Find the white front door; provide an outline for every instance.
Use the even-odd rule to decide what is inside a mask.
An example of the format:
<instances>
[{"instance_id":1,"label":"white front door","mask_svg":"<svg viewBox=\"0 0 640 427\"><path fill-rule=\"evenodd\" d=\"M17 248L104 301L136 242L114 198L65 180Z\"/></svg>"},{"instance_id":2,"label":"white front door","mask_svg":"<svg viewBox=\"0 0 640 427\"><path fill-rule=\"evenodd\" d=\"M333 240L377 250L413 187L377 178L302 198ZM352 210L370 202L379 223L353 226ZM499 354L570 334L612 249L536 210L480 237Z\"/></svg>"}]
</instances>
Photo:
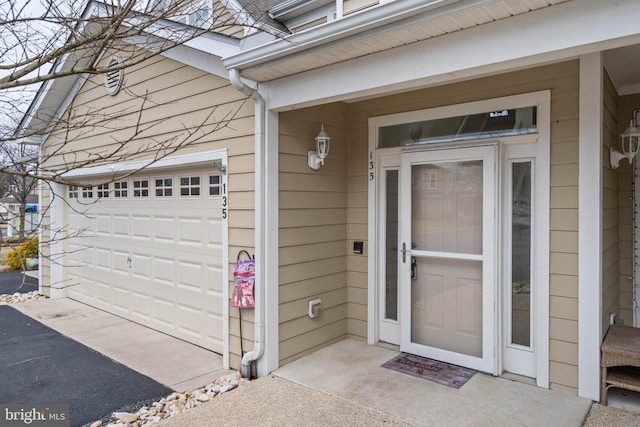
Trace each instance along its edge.
<instances>
[{"instance_id":1,"label":"white front door","mask_svg":"<svg viewBox=\"0 0 640 427\"><path fill-rule=\"evenodd\" d=\"M399 248L400 306L405 308L400 313L401 350L408 352L491 373L498 373L495 354L496 340L496 320L495 309L497 274L496 262L497 238L496 227L497 145L402 153L399 192Z\"/></svg>"}]
</instances>

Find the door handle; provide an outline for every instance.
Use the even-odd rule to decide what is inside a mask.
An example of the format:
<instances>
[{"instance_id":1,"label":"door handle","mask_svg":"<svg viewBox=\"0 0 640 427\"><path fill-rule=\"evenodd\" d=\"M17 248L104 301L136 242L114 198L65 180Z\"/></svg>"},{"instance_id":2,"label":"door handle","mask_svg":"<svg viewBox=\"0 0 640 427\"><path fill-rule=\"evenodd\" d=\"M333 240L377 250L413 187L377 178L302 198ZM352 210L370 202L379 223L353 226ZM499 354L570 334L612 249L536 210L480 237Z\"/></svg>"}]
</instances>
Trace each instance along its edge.
<instances>
[{"instance_id":1,"label":"door handle","mask_svg":"<svg viewBox=\"0 0 640 427\"><path fill-rule=\"evenodd\" d=\"M405 263L406 263L406 255L411 253L411 250L406 248L406 244L407 243L403 242L402 247L402 262Z\"/></svg>"}]
</instances>

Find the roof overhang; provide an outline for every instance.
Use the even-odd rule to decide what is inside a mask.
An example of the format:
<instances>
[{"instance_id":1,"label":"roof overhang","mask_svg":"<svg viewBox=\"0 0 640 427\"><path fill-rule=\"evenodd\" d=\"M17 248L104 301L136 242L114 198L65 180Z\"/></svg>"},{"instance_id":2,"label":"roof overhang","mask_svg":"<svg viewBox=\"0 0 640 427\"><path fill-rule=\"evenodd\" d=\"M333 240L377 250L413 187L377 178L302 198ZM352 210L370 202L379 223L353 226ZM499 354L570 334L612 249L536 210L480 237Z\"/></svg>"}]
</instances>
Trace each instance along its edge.
<instances>
[{"instance_id":1,"label":"roof overhang","mask_svg":"<svg viewBox=\"0 0 640 427\"><path fill-rule=\"evenodd\" d=\"M283 75L268 75L259 71L267 68L277 60L294 60L296 55L303 52L309 54L319 48L327 49L336 44L343 45L356 42L365 38L373 32L378 31L387 32L397 26L406 25L406 19L420 19L442 17L456 11L466 9L472 6L494 2L497 0L403 0L389 3L364 10L339 20L333 21L305 31L276 39L266 44L249 49L232 56L227 57L223 60L225 67L239 69L248 78L258 81L265 81L285 76Z\"/></svg>"},{"instance_id":2,"label":"roof overhang","mask_svg":"<svg viewBox=\"0 0 640 427\"><path fill-rule=\"evenodd\" d=\"M272 109L281 110L337 101L355 101L365 98L464 80L577 58L583 55L640 43L640 31L636 17L640 15L640 3L635 0L578 0L565 2L459 30L382 50L373 42L386 38L392 41L407 35L406 28L419 28L419 22L434 24L440 27L453 16L466 11L441 8L396 22L388 26L345 36L343 40L332 40L300 52L297 46L287 47L288 52L282 53L272 52L273 46L264 46L264 51L254 50L252 59L242 54L223 60L226 66L237 66L243 77L266 83L264 87ZM468 7L492 7L499 2L463 2ZM331 24L327 24L325 29L319 27L317 31L330 32ZM463 6L461 2L449 6ZM363 53L363 46L371 51Z\"/></svg>"}]
</instances>

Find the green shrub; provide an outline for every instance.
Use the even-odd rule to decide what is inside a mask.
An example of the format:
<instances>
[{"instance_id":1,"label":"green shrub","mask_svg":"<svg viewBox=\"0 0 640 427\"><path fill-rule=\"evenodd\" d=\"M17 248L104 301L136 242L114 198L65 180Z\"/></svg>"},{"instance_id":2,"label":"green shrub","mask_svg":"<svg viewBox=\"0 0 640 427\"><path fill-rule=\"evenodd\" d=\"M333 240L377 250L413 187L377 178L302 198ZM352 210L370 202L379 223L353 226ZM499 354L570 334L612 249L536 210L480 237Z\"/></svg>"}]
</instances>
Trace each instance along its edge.
<instances>
[{"instance_id":1,"label":"green shrub","mask_svg":"<svg viewBox=\"0 0 640 427\"><path fill-rule=\"evenodd\" d=\"M22 244L15 249L8 252L6 256L6 265L12 270L27 270L26 262L27 258L38 258L38 238L36 237Z\"/></svg>"}]
</instances>

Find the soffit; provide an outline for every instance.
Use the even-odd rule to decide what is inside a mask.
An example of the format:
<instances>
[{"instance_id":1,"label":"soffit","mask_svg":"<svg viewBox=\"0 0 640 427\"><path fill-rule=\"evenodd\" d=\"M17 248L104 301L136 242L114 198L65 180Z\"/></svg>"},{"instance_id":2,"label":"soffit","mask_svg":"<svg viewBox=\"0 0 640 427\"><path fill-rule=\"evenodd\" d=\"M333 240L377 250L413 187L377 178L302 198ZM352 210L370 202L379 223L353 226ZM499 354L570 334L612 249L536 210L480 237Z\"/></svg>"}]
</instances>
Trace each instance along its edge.
<instances>
[{"instance_id":1,"label":"soffit","mask_svg":"<svg viewBox=\"0 0 640 427\"><path fill-rule=\"evenodd\" d=\"M432 17L413 17L389 26L347 37L339 41L323 45L257 65L241 69L242 76L258 82L269 81L360 57L426 40L470 28L566 2L567 0L496 0L486 2L444 15Z\"/></svg>"}]
</instances>

